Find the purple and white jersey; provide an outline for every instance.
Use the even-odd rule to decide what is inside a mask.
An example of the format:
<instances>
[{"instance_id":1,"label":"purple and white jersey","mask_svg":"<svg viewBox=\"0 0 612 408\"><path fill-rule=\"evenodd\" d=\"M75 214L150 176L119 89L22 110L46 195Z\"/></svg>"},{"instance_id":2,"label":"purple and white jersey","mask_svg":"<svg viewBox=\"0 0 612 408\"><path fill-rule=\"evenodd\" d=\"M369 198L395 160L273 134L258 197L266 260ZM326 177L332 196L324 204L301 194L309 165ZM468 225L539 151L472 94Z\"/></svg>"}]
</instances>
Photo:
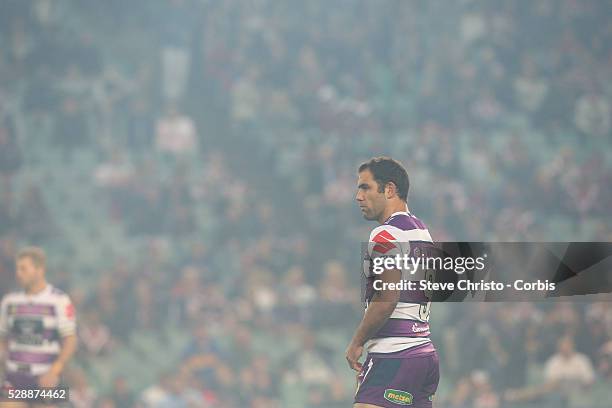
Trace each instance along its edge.
<instances>
[{"instance_id":1,"label":"purple and white jersey","mask_svg":"<svg viewBox=\"0 0 612 408\"><path fill-rule=\"evenodd\" d=\"M8 294L3 298L0 308L0 336L7 340L8 347L6 359L6 374L12 374L18 373L34 376L38 376L46 373L57 358L61 350L61 339L76 333L76 324L74 307L66 294L48 284L44 290L34 295L29 295L24 292L16 292Z\"/></svg>"},{"instance_id":2,"label":"purple and white jersey","mask_svg":"<svg viewBox=\"0 0 612 408\"><path fill-rule=\"evenodd\" d=\"M428 352L434 349L430 339L429 321L431 304L428 298L422 290L402 290L395 309L385 324L365 346L369 354L383 354L395 353L394 356L399 357L417 352ZM416 258L429 255L433 247L432 239L428 230L423 222L408 212L396 212L389 217L387 221L373 230L370 235L368 248L367 261L364 265L364 272L366 276L366 309L375 292L373 285L374 281L380 277L371 270L371 260L378 257L393 257L406 255ZM418 270L412 275L410 270L402 269L402 280L416 281L426 279L424 270Z\"/></svg>"}]
</instances>

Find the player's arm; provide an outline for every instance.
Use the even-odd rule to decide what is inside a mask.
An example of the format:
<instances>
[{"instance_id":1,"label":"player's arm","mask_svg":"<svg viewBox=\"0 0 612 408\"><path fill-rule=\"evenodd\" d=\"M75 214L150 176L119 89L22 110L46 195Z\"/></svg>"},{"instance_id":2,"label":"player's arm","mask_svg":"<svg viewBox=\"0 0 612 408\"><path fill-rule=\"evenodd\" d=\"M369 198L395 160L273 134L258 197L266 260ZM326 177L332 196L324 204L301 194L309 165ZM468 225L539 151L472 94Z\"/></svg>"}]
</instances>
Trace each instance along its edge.
<instances>
[{"instance_id":1,"label":"player's arm","mask_svg":"<svg viewBox=\"0 0 612 408\"><path fill-rule=\"evenodd\" d=\"M7 352L8 348L8 344L5 337L0 335L0 376L1 378L4 374L4 370Z\"/></svg>"},{"instance_id":2,"label":"player's arm","mask_svg":"<svg viewBox=\"0 0 612 408\"><path fill-rule=\"evenodd\" d=\"M361 370L361 365L358 360L363 352L363 347L365 343L375 335L386 322L393 312L399 300L400 291L387 289L376 291L373 296L359 325L346 351L346 357L350 367L357 371ZM386 284L399 283L401 279L401 271L395 269L391 269L383 272L378 278L382 283L381 287Z\"/></svg>"},{"instance_id":3,"label":"player's arm","mask_svg":"<svg viewBox=\"0 0 612 408\"><path fill-rule=\"evenodd\" d=\"M54 375L59 377L63 371L65 367L76 351L77 347L77 338L75 334L71 334L62 338L62 347L58 357L52 365L50 370Z\"/></svg>"},{"instance_id":4,"label":"player's arm","mask_svg":"<svg viewBox=\"0 0 612 408\"><path fill-rule=\"evenodd\" d=\"M61 348L57 358L51 366L49 370L39 378L39 385L43 387L53 387L57 386L59 382L59 378L67 364L77 350L76 321L74 307L67 296L59 306L59 319L58 328L59 332L62 337Z\"/></svg>"},{"instance_id":5,"label":"player's arm","mask_svg":"<svg viewBox=\"0 0 612 408\"><path fill-rule=\"evenodd\" d=\"M5 358L8 348L8 342L6 337L8 332L8 328L7 303L5 297L0 304L0 362L2 362L2 368L4 365Z\"/></svg>"},{"instance_id":6,"label":"player's arm","mask_svg":"<svg viewBox=\"0 0 612 408\"><path fill-rule=\"evenodd\" d=\"M8 330L8 309L6 298L3 298L0 307L0 375L3 375L4 373L6 359L8 352L8 342L7 338Z\"/></svg>"}]
</instances>

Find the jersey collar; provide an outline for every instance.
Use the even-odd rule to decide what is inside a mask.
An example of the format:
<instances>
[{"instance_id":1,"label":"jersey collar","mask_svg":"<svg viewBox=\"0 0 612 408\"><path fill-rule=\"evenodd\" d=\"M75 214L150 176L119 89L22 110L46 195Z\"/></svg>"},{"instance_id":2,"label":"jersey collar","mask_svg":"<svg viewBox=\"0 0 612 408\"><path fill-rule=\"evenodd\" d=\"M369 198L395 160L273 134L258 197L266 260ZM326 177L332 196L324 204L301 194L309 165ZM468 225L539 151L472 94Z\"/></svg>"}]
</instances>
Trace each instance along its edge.
<instances>
[{"instance_id":1,"label":"jersey collar","mask_svg":"<svg viewBox=\"0 0 612 408\"><path fill-rule=\"evenodd\" d=\"M38 293L36 294L28 294L24 289L23 293L29 298L34 298L48 294L52 291L52 285L48 283L47 283L44 289Z\"/></svg>"},{"instance_id":2,"label":"jersey collar","mask_svg":"<svg viewBox=\"0 0 612 408\"><path fill-rule=\"evenodd\" d=\"M390 220L394 217L398 215L405 214L411 216L413 215L410 212L406 211L398 211L393 213L387 218L383 224L387 223Z\"/></svg>"}]
</instances>

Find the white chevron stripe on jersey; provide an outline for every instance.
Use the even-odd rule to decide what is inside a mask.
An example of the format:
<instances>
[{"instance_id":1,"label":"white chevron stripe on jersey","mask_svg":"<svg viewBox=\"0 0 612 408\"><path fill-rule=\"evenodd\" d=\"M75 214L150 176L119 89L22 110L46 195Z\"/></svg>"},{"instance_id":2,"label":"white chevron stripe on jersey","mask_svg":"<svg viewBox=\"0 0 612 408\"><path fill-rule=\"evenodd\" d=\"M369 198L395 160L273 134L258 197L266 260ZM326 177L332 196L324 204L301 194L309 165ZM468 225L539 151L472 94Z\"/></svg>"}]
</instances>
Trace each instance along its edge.
<instances>
[{"instance_id":1,"label":"white chevron stripe on jersey","mask_svg":"<svg viewBox=\"0 0 612 408\"><path fill-rule=\"evenodd\" d=\"M396 337L386 337L369 340L366 344L365 347L368 353L392 353L404 350L432 342L429 338L418 338Z\"/></svg>"},{"instance_id":2,"label":"white chevron stripe on jersey","mask_svg":"<svg viewBox=\"0 0 612 408\"><path fill-rule=\"evenodd\" d=\"M417 303L412 303L398 302L395 308L390 317L390 318L399 319L414 320L426 323L428 322L428 319L423 319L420 312L422 306Z\"/></svg>"},{"instance_id":3,"label":"white chevron stripe on jersey","mask_svg":"<svg viewBox=\"0 0 612 408\"><path fill-rule=\"evenodd\" d=\"M384 224L379 226L372 230L369 241L371 242L380 232L385 231L389 232L395 239L394 242L406 243L412 241L416 241L433 242L430 234L427 229L417 229L403 230L394 226Z\"/></svg>"}]
</instances>

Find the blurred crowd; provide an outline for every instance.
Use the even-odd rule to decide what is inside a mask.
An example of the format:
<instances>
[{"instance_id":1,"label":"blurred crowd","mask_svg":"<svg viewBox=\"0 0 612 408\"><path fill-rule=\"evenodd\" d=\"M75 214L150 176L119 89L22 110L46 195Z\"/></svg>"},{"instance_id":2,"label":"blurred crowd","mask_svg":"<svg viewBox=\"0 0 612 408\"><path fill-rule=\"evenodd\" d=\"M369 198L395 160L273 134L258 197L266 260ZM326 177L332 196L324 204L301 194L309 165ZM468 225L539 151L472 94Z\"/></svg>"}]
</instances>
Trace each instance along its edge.
<instances>
[{"instance_id":1,"label":"blurred crowd","mask_svg":"<svg viewBox=\"0 0 612 408\"><path fill-rule=\"evenodd\" d=\"M354 204L356 166L371 155L388 154L405 163L411 178L410 209L428 224L436 241L612 241L611 203L612 27L604 0L516 2L474 0L307 2L168 0L137 2L18 1L4 0L0 6L0 295L13 286L13 255L22 244L38 244L48 250L51 283L69 292L78 310L80 347L74 366L66 375L74 407L344 407L351 402L356 381L343 360L343 351L361 315L359 246L374 225L363 222ZM545 304L433 305L432 330L441 355L442 377L437 406L492 408L516 404L595 406L598 388L608 400L612 369L612 309L604 302Z\"/></svg>"}]
</instances>

